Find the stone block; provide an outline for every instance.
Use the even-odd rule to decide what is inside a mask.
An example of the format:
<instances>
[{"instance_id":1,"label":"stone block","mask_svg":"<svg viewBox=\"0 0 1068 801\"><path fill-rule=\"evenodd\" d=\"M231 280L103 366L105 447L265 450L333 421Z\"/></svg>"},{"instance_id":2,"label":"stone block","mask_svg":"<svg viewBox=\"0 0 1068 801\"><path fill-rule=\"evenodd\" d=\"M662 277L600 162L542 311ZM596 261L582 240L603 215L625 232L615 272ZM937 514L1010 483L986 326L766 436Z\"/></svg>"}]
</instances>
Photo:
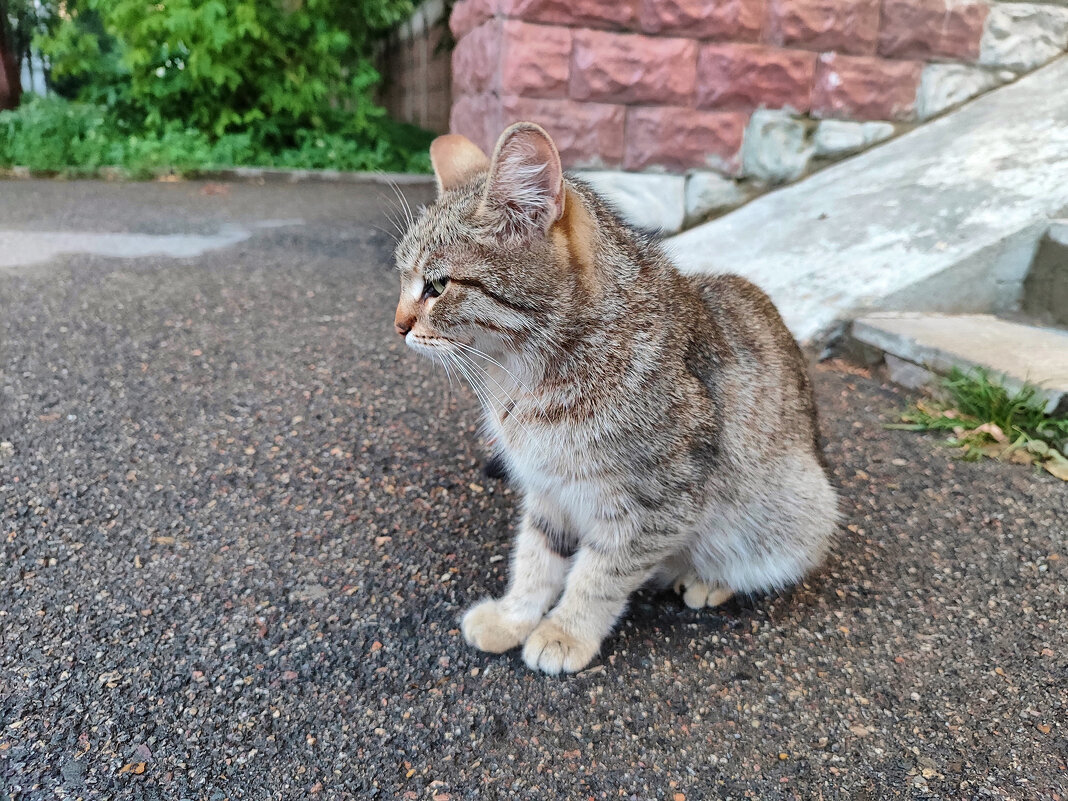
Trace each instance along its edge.
<instances>
[{"instance_id":1,"label":"stone block","mask_svg":"<svg viewBox=\"0 0 1068 801\"><path fill-rule=\"evenodd\" d=\"M457 41L495 15L497 10L497 0L462 0L453 7L449 21L450 30Z\"/></svg>"},{"instance_id":2,"label":"stone block","mask_svg":"<svg viewBox=\"0 0 1068 801\"><path fill-rule=\"evenodd\" d=\"M979 63L988 66L1006 68L1018 73L1029 71L1049 61L1068 49L1068 8L1063 8L1027 3L997 3L987 18L980 45Z\"/></svg>"},{"instance_id":3,"label":"stone block","mask_svg":"<svg viewBox=\"0 0 1068 801\"><path fill-rule=\"evenodd\" d=\"M927 64L922 71L921 80L916 101L916 115L919 120L926 120L977 95L1003 84L1006 78L1001 72L966 64L936 64Z\"/></svg>"},{"instance_id":4,"label":"stone block","mask_svg":"<svg viewBox=\"0 0 1068 801\"><path fill-rule=\"evenodd\" d=\"M790 108L798 112L806 112L809 108L811 89L815 75L816 53L745 44L703 45L698 56L697 79L697 103L699 107L751 111L758 108Z\"/></svg>"},{"instance_id":5,"label":"stone block","mask_svg":"<svg viewBox=\"0 0 1068 801\"><path fill-rule=\"evenodd\" d=\"M894 136L895 128L890 122L855 122L836 120L824 120L819 123L814 136L815 154L822 157L838 158L858 152L874 144Z\"/></svg>"},{"instance_id":6,"label":"stone block","mask_svg":"<svg viewBox=\"0 0 1068 801\"><path fill-rule=\"evenodd\" d=\"M952 0L883 0L878 47L879 55L890 58L929 60L933 58L948 58L967 61L978 59L984 23L988 13L987 3Z\"/></svg>"},{"instance_id":7,"label":"stone block","mask_svg":"<svg viewBox=\"0 0 1068 801\"><path fill-rule=\"evenodd\" d=\"M620 105L580 102L564 99L546 99L505 96L501 98L501 125L498 132L509 124L519 121L532 121L544 127L553 138L566 167L589 167L618 166L624 159L624 131L625 107Z\"/></svg>"},{"instance_id":8,"label":"stone block","mask_svg":"<svg viewBox=\"0 0 1068 801\"><path fill-rule=\"evenodd\" d=\"M567 27L536 25L514 20L506 20L501 27L503 38L501 49L500 80L500 91L505 94L520 95L530 97L567 97L572 43L572 31Z\"/></svg>"},{"instance_id":9,"label":"stone block","mask_svg":"<svg viewBox=\"0 0 1068 801\"><path fill-rule=\"evenodd\" d=\"M502 14L508 17L521 19L533 22L568 25L575 27L588 27L618 29L633 28L636 21L636 0L498 0Z\"/></svg>"},{"instance_id":10,"label":"stone block","mask_svg":"<svg viewBox=\"0 0 1068 801\"><path fill-rule=\"evenodd\" d=\"M742 151L742 164L743 174L771 184L777 184L791 181L803 175L816 149L807 140L806 126L803 122L782 111L760 110L753 113L746 130Z\"/></svg>"},{"instance_id":11,"label":"stone block","mask_svg":"<svg viewBox=\"0 0 1068 801\"><path fill-rule=\"evenodd\" d=\"M498 89L498 84L502 38L500 21L489 20L473 30L457 42L452 54L453 95L487 93Z\"/></svg>"},{"instance_id":12,"label":"stone block","mask_svg":"<svg viewBox=\"0 0 1068 801\"><path fill-rule=\"evenodd\" d=\"M703 40L746 42L757 42L762 28L766 0L718 0L714 3L707 0L641 0L639 11L640 23L643 31L658 34L675 34Z\"/></svg>"},{"instance_id":13,"label":"stone block","mask_svg":"<svg viewBox=\"0 0 1068 801\"><path fill-rule=\"evenodd\" d=\"M844 56L830 53L821 55L818 61L811 105L814 117L840 117L862 120L907 120L914 116L915 102L923 64L915 61L893 61L881 58Z\"/></svg>"},{"instance_id":14,"label":"stone block","mask_svg":"<svg viewBox=\"0 0 1068 801\"><path fill-rule=\"evenodd\" d=\"M875 53L880 15L880 0L769 0L768 10L767 41L775 44L821 51L835 51L848 54L866 55Z\"/></svg>"},{"instance_id":15,"label":"stone block","mask_svg":"<svg viewBox=\"0 0 1068 801\"><path fill-rule=\"evenodd\" d=\"M587 183L619 212L621 217L631 225L644 230L674 233L681 229L684 218L684 195L685 177L676 175L647 174L617 171L581 171L573 174Z\"/></svg>"},{"instance_id":16,"label":"stone block","mask_svg":"<svg viewBox=\"0 0 1068 801\"><path fill-rule=\"evenodd\" d=\"M575 33L571 77L570 94L573 99L628 103L652 103L668 105L686 105L692 100L696 79L697 43L689 39L612 33L578 29Z\"/></svg>"},{"instance_id":17,"label":"stone block","mask_svg":"<svg viewBox=\"0 0 1068 801\"><path fill-rule=\"evenodd\" d=\"M712 215L738 207L748 200L751 195L739 183L732 179L713 172L695 172L686 177L685 196L685 225L689 226L703 221Z\"/></svg>"},{"instance_id":18,"label":"stone block","mask_svg":"<svg viewBox=\"0 0 1068 801\"><path fill-rule=\"evenodd\" d=\"M747 114L736 112L705 112L689 108L665 107L630 107L627 111L627 138L624 165L627 170L638 170L650 167L658 167L674 171L683 171L693 168L710 168L733 174L739 167L739 154L747 118Z\"/></svg>"},{"instance_id":19,"label":"stone block","mask_svg":"<svg viewBox=\"0 0 1068 801\"><path fill-rule=\"evenodd\" d=\"M470 139L487 153L491 153L497 138L502 130L500 102L495 95L484 94L480 95L462 95L454 97L450 118L450 132L461 134Z\"/></svg>"}]
</instances>

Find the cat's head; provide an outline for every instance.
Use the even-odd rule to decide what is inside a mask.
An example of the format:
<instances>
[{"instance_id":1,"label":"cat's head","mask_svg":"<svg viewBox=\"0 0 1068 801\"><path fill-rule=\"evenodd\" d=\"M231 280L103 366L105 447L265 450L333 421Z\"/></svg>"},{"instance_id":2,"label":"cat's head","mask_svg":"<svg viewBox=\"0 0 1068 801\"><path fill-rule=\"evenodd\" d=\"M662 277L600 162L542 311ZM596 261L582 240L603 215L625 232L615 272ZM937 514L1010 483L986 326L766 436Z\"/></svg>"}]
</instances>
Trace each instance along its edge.
<instances>
[{"instance_id":1,"label":"cat's head","mask_svg":"<svg viewBox=\"0 0 1068 801\"><path fill-rule=\"evenodd\" d=\"M558 339L586 282L583 265L590 264L592 220L565 183L559 154L548 133L533 123L517 123L503 133L489 158L473 142L459 135L440 136L429 149L438 185L438 198L417 217L398 245L395 258L401 277L401 289L394 327L411 348L432 356L469 345L494 354L537 352L540 345Z\"/></svg>"}]
</instances>

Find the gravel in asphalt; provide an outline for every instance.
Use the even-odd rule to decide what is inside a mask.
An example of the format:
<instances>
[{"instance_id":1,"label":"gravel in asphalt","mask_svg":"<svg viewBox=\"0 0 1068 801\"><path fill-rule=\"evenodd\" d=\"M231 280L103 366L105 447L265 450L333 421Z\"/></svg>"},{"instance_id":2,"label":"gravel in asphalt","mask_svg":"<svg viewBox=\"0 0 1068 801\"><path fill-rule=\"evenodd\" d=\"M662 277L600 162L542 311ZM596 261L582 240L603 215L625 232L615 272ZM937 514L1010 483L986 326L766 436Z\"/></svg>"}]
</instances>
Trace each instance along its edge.
<instances>
[{"instance_id":1,"label":"gravel in asphalt","mask_svg":"<svg viewBox=\"0 0 1068 801\"><path fill-rule=\"evenodd\" d=\"M716 612L687 610L673 595L640 594L593 667L575 676L552 678L526 670L517 653L489 657L464 645L456 618L471 601L502 590L517 498L505 483L483 476L476 402L430 363L407 352L391 327L396 288L380 186L123 184L0 181L0 229L215 234L223 225L300 218L301 224L257 230L245 241L189 260L71 255L0 273L0 441L0 656L0 797L15 799L668 799L1068 799L1068 485L1019 465L958 462L931 437L882 428L907 397L876 379L833 363L814 373L829 461L843 500L844 526L825 566L787 594L739 600Z\"/></svg>"}]
</instances>

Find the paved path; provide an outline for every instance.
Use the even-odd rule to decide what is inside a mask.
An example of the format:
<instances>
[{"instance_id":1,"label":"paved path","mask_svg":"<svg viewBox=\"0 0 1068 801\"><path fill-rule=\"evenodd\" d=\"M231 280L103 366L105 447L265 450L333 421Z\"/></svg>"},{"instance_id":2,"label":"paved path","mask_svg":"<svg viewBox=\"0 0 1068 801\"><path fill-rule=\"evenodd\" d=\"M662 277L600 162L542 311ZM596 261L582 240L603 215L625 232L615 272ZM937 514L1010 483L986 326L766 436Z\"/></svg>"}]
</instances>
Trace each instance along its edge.
<instances>
[{"instance_id":1,"label":"paved path","mask_svg":"<svg viewBox=\"0 0 1068 801\"><path fill-rule=\"evenodd\" d=\"M0 798L26 799L647 799L1068 798L1068 491L1062 483L1017 466L955 462L929 438L880 428L905 398L870 378L826 369L815 377L831 463L844 500L842 534L826 567L788 595L735 602L720 614L689 612L674 597L641 595L593 669L558 680L529 672L515 654L490 658L465 648L454 621L468 602L502 587L516 496L502 484L481 477L474 402L428 363L404 352L391 324L395 290L380 189L352 186L233 186L0 182L0 230L214 236L227 229L248 231L244 240L188 259L70 254L0 270L0 441L0 599ZM285 227L257 228L261 220L297 220Z\"/></svg>"}]
</instances>

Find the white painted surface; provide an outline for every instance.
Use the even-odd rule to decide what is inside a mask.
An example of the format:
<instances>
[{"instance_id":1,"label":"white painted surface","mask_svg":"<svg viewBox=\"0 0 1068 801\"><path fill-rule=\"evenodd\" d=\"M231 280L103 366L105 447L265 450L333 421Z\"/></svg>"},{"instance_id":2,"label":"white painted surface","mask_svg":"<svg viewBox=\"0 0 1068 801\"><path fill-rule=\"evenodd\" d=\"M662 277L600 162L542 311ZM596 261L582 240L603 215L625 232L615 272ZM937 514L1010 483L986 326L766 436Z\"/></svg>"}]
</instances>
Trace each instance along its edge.
<instances>
[{"instance_id":1,"label":"white painted surface","mask_svg":"<svg viewBox=\"0 0 1068 801\"><path fill-rule=\"evenodd\" d=\"M804 341L816 338L839 321L871 308L909 308L917 310L985 311L1003 276L1018 286L1034 244L1004 249L1006 241L1034 230L1035 242L1048 225L1047 220L1068 205L1068 60L1064 58L912 132L828 168L800 182L764 196L723 217L666 240L683 271L739 272L769 292L794 334ZM968 286L948 281L909 298L909 306L895 306L895 297L970 261L976 268Z\"/></svg>"}]
</instances>

